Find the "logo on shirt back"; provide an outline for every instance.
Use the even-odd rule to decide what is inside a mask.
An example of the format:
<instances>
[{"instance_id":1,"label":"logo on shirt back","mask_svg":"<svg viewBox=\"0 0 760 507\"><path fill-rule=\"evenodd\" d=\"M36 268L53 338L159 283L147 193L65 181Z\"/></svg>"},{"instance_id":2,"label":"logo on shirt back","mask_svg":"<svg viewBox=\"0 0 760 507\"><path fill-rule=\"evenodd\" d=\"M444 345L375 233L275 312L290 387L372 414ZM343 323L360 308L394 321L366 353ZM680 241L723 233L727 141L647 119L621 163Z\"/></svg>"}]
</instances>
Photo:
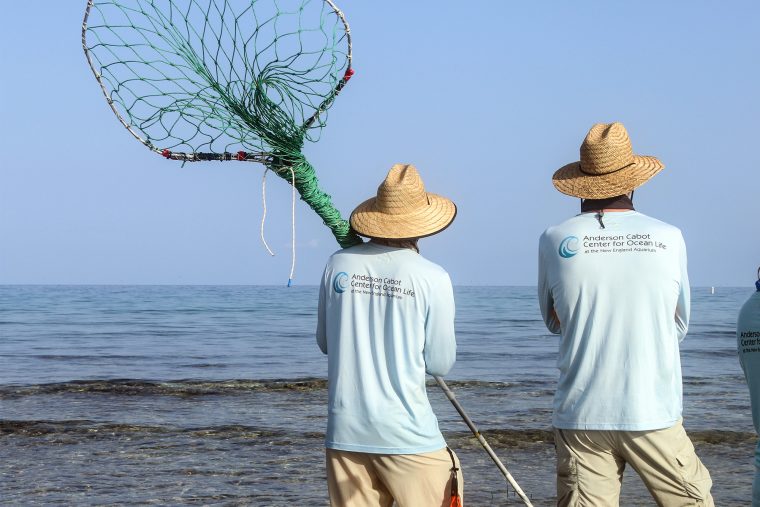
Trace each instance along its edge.
<instances>
[{"instance_id":1,"label":"logo on shirt back","mask_svg":"<svg viewBox=\"0 0 760 507\"><path fill-rule=\"evenodd\" d=\"M579 239L575 236L568 236L561 241L558 251L559 255L563 258L570 258L576 255L578 251L578 245Z\"/></svg>"},{"instance_id":2,"label":"logo on shirt back","mask_svg":"<svg viewBox=\"0 0 760 507\"><path fill-rule=\"evenodd\" d=\"M336 293L344 293L349 284L348 280L349 280L348 274L345 272L340 272L335 275L333 282L333 287Z\"/></svg>"}]
</instances>

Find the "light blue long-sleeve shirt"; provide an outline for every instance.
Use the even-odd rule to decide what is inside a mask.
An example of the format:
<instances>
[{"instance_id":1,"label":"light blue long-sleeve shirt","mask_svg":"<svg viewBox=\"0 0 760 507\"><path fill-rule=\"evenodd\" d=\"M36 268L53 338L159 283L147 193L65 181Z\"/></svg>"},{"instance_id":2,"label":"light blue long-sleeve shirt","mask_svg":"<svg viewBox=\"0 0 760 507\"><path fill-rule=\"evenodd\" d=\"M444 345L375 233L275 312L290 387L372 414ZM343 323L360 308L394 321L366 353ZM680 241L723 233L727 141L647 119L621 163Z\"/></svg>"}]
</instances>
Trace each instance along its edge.
<instances>
[{"instance_id":1,"label":"light blue long-sleeve shirt","mask_svg":"<svg viewBox=\"0 0 760 507\"><path fill-rule=\"evenodd\" d=\"M602 227L595 213L583 213L545 231L540 240L538 293L541 312L548 329L561 335L557 365L560 375L554 401L553 425L563 429L616 430L642 431L670 427L682 417L682 383L679 344L687 332L690 308L690 297L685 245L681 233L677 228L634 211L605 212Z\"/></svg>"},{"instance_id":2,"label":"light blue long-sleeve shirt","mask_svg":"<svg viewBox=\"0 0 760 507\"><path fill-rule=\"evenodd\" d=\"M442 268L409 249L389 247L370 242L339 251L331 256L324 271L319 297L317 341L322 351L328 355L328 375L329 391L326 447L339 450L388 454L409 454L435 451L446 446L427 396L424 375L445 375L454 364L456 352L453 291L449 276Z\"/></svg>"},{"instance_id":3,"label":"light blue long-sleeve shirt","mask_svg":"<svg viewBox=\"0 0 760 507\"><path fill-rule=\"evenodd\" d=\"M749 388L753 421L756 432L760 435L760 288L754 294L749 297L740 310L737 323L737 346L739 358ZM756 473L753 488L753 507L760 507L760 440L755 449L755 463Z\"/></svg>"}]
</instances>

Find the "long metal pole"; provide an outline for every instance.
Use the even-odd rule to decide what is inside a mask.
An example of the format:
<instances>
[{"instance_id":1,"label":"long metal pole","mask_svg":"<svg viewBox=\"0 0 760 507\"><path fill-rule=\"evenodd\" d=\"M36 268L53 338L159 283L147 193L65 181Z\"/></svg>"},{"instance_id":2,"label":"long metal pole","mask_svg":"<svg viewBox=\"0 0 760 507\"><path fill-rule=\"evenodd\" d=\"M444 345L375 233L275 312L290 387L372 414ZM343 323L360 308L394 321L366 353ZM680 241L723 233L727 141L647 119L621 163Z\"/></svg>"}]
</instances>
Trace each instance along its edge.
<instances>
[{"instance_id":1,"label":"long metal pole","mask_svg":"<svg viewBox=\"0 0 760 507\"><path fill-rule=\"evenodd\" d=\"M532 504L524 492L481 434L473 422L461 406L453 393L442 378L438 376L433 377L474 435L494 462L526 506L532 507Z\"/></svg>"}]
</instances>

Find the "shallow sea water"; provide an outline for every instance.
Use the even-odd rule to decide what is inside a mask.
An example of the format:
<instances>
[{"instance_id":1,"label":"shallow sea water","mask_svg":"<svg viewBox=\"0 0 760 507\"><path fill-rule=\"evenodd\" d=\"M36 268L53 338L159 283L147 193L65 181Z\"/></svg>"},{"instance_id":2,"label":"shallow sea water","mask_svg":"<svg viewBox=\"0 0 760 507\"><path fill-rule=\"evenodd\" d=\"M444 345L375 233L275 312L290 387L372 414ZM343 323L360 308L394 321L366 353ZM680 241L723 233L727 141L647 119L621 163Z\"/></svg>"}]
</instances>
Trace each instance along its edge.
<instances>
[{"instance_id":1,"label":"shallow sea water","mask_svg":"<svg viewBox=\"0 0 760 507\"><path fill-rule=\"evenodd\" d=\"M0 505L327 505L323 442L326 419L326 361L314 343L316 287L20 287L0 286ZM550 426L551 400L556 380L556 338L544 330L536 304L534 288L516 287L457 287L458 362L446 381L535 505L554 505L554 451ZM718 288L715 295L698 288L693 290L692 325L682 348L684 379L684 424L713 477L716 506L749 505L755 438L744 380L736 358L734 324L740 306L752 290ZM427 390L444 434L463 462L467 506L521 504L432 379ZM640 480L627 469L620 505L654 505Z\"/></svg>"}]
</instances>

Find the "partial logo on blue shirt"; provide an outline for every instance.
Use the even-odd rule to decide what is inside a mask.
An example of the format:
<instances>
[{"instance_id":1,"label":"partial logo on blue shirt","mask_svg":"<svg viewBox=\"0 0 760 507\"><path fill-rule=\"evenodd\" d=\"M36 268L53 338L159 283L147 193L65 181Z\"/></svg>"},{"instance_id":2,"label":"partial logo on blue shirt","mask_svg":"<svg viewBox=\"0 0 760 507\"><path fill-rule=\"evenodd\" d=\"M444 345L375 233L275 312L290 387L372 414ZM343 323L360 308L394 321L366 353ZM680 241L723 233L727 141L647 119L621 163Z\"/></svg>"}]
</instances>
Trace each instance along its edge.
<instances>
[{"instance_id":1,"label":"partial logo on blue shirt","mask_svg":"<svg viewBox=\"0 0 760 507\"><path fill-rule=\"evenodd\" d=\"M568 236L561 241L558 251L560 256L563 258L570 258L576 255L578 251L578 238L574 236Z\"/></svg>"},{"instance_id":2,"label":"partial logo on blue shirt","mask_svg":"<svg viewBox=\"0 0 760 507\"><path fill-rule=\"evenodd\" d=\"M348 274L345 272L340 272L335 275L333 282L333 287L336 293L344 293L349 284L348 280L349 280Z\"/></svg>"}]
</instances>

